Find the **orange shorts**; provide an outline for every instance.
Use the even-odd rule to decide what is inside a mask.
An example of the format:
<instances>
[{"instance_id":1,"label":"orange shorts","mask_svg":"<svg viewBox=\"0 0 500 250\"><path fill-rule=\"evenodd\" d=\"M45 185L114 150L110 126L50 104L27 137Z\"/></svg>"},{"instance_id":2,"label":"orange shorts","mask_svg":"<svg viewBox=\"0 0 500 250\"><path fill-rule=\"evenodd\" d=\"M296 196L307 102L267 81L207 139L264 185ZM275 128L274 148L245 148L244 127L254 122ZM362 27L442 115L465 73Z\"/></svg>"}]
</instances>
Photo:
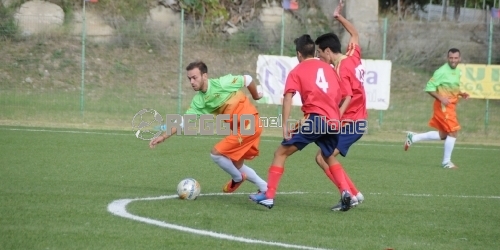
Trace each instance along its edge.
<instances>
[{"instance_id":1,"label":"orange shorts","mask_svg":"<svg viewBox=\"0 0 500 250\"><path fill-rule=\"evenodd\" d=\"M263 129L258 125L260 120L256 115L256 123L255 133L252 135L240 135L238 130L238 135L233 135L231 130L231 134L227 136L215 145L215 149L220 153L233 161L238 161L242 159L246 160L250 160L259 155L259 148L260 138Z\"/></svg>"},{"instance_id":2,"label":"orange shorts","mask_svg":"<svg viewBox=\"0 0 500 250\"><path fill-rule=\"evenodd\" d=\"M434 102L434 112L432 117L429 122L429 126L436 128L440 131L444 131L449 133L451 132L455 132L461 129L460 125L457 119L456 110L455 111L456 105L454 104L450 104L447 106L442 106L440 102Z\"/></svg>"}]
</instances>

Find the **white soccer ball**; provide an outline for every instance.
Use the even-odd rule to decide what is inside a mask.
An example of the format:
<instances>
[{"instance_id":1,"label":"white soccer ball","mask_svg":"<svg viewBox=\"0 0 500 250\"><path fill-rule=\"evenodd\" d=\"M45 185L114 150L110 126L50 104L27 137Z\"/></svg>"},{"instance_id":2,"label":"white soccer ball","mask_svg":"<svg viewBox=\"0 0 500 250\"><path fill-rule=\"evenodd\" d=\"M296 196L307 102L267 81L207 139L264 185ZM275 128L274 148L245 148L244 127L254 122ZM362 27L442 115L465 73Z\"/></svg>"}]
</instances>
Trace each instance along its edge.
<instances>
[{"instance_id":1,"label":"white soccer ball","mask_svg":"<svg viewBox=\"0 0 500 250\"><path fill-rule=\"evenodd\" d=\"M194 200L199 196L201 189L199 182L192 178L187 178L185 179L184 179L180 182L179 183L177 187L177 193L180 199L187 200Z\"/></svg>"}]
</instances>

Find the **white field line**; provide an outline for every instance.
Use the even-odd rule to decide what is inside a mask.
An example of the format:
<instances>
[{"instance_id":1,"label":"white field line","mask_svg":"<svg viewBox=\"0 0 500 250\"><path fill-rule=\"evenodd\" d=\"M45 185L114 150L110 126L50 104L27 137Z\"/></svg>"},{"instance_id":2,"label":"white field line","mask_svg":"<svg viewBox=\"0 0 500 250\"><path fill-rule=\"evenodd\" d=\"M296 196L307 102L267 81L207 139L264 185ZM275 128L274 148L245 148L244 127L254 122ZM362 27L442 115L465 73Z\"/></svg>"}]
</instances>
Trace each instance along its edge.
<instances>
[{"instance_id":1,"label":"white field line","mask_svg":"<svg viewBox=\"0 0 500 250\"><path fill-rule=\"evenodd\" d=\"M141 217L130 213L126 210L126 206L131 203L137 201L147 201L169 199L173 199L177 198L177 195L167 195L169 196L148 197L142 198L124 199L116 200L110 203L107 208L109 212L117 216L157 226L180 231L188 233L202 235L225 240L229 240L252 244L258 244L276 246L287 248L297 249L320 250L324 250L326 249L276 242L259 240L247 238L209 231L192 228L174 224L145 217ZM500 199L500 196L481 196L459 195L444 195L422 194L396 194L394 195L420 197L437 197L460 198L496 199ZM216 193L209 193L207 194L201 194L200 196L231 195L240 195L246 193L234 193L230 194ZM277 193L283 195L304 194L308 194L308 192L304 192L294 191L296 192ZM370 193L370 195L386 195L382 193Z\"/></svg>"},{"instance_id":2,"label":"white field line","mask_svg":"<svg viewBox=\"0 0 500 250\"><path fill-rule=\"evenodd\" d=\"M153 219L137 216L130 213L126 210L126 206L132 202L137 201L146 201L168 199L173 199L179 197L176 195L171 195L167 196L149 197L144 198L126 199L115 200L108 205L108 211L114 215L157 226L176 230L188 233L212 237L214 238L226 240L235 241L252 244L257 244L275 246L286 248L296 249L319 250L326 250L326 249L277 242L258 240L236 236L204 230L187 227ZM228 194L216 193L210 194L202 194L203 196L224 195ZM293 194L297 194L301 192L293 192Z\"/></svg>"},{"instance_id":3,"label":"white field line","mask_svg":"<svg viewBox=\"0 0 500 250\"><path fill-rule=\"evenodd\" d=\"M458 198L466 198L485 199L500 199L500 196L486 196L466 195L447 195L425 194L392 194L390 195L399 196L397 195L402 196L421 197L439 197ZM368 193L371 195L385 195L387 194L377 193Z\"/></svg>"},{"instance_id":4,"label":"white field line","mask_svg":"<svg viewBox=\"0 0 500 250\"><path fill-rule=\"evenodd\" d=\"M133 132L127 133L103 132L88 131L68 130L60 130L38 129L16 128L1 128L0 126L0 130L11 131L41 132L56 133L86 134L103 135L112 135L127 136L131 136L135 137L135 134ZM455 149L462 150L477 150L496 151L500 151L498 147L491 146L481 147L467 147L455 146L454 150ZM371 142L369 143L358 142L354 145L368 146L389 147L403 147L403 143L400 145ZM420 145L413 145L410 147L434 148L438 148L442 150L443 146L437 146L426 144L422 144ZM220 140L220 138L209 137L195 136L190 136L188 137L199 139ZM278 143L282 141L278 139L274 140L266 139L261 139L261 141L266 142L271 142Z\"/></svg>"},{"instance_id":5,"label":"white field line","mask_svg":"<svg viewBox=\"0 0 500 250\"><path fill-rule=\"evenodd\" d=\"M409 193L409 194L405 193L401 194L376 193L367 193L370 195L380 195L401 196L422 197L438 197L459 198L466 198L487 199L500 199L500 196L495 196L493 195L489 196L467 195L450 195L446 194L442 195L434 194L413 194ZM338 194L338 192L308 192L292 191L294 192L278 193L279 194ZM236 194L245 194L243 193L233 193Z\"/></svg>"}]
</instances>

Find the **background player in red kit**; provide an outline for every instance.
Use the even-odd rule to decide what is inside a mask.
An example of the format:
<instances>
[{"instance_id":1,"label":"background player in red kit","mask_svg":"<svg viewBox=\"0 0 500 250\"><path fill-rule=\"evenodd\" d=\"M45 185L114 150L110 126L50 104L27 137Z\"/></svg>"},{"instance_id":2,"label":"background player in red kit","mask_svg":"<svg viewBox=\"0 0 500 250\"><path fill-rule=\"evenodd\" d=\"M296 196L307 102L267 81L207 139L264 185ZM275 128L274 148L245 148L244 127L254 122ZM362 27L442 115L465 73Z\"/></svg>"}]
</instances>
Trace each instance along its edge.
<instances>
[{"instance_id":1,"label":"background player in red kit","mask_svg":"<svg viewBox=\"0 0 500 250\"><path fill-rule=\"evenodd\" d=\"M367 122L366 97L363 85L365 71L361 61L361 52L358 33L354 26L340 14L343 3L341 2L334 12L334 16L344 27L351 35L346 55L341 53L341 44L339 38L333 33L324 34L317 38L315 42L318 47L318 56L321 60L334 65L335 69L345 85L352 93L352 97L345 111L341 108L342 129L339 135L337 147L334 152L334 156L340 154L345 158L351 145L360 139L364 133L367 126ZM364 196L358 190L348 175L344 172L345 177L353 196L351 200L351 206L356 206L364 200ZM319 150L316 157L316 162L324 171L327 176L336 184L340 192L342 189L336 181L337 177L331 175L337 172L329 171L329 166L323 159ZM337 211L342 209L342 201L332 207L332 211Z\"/></svg>"},{"instance_id":2,"label":"background player in red kit","mask_svg":"<svg viewBox=\"0 0 500 250\"><path fill-rule=\"evenodd\" d=\"M343 94L339 85L340 79L329 64L314 58L315 50L315 43L308 34L295 39L296 51L299 64L288 74L285 86L282 112L283 126L283 135L284 139L274 154L274 158L268 172L268 180L267 191L250 195L251 200L270 209L274 206L274 200L280 179L284 171L284 165L287 158L295 152L304 148L309 144L314 142L320 147L323 158L333 172L339 167L343 168L333 155L337 142L340 115L339 107ZM296 130L290 131L288 127L288 120L290 113L293 94L300 92L304 117L298 125ZM338 178L338 182L343 189L342 196L343 211L349 210L351 197L348 186L342 172L333 175Z\"/></svg>"}]
</instances>

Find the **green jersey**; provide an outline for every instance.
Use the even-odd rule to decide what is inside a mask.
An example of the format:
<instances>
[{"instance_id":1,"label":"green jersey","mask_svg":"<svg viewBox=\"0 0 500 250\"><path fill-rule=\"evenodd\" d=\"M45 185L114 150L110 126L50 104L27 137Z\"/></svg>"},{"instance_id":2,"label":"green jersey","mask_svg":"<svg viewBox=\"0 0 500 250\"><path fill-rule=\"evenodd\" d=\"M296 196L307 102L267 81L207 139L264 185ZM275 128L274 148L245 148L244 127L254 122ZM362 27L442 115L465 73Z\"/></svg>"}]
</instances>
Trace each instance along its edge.
<instances>
[{"instance_id":1,"label":"green jersey","mask_svg":"<svg viewBox=\"0 0 500 250\"><path fill-rule=\"evenodd\" d=\"M433 73L432 77L427 84L425 90L426 92L430 92L435 91L441 96L449 98L451 103L456 103L458 100L458 95L460 92L460 82L461 72L459 68L452 69L447 62Z\"/></svg>"},{"instance_id":2,"label":"green jersey","mask_svg":"<svg viewBox=\"0 0 500 250\"><path fill-rule=\"evenodd\" d=\"M238 75L234 76L229 74L216 79L209 79L207 91L204 93L200 91L194 96L191 102L190 107L185 114L194 114L198 115L205 114L217 114L219 109L245 85L245 81L243 75Z\"/></svg>"}]
</instances>

